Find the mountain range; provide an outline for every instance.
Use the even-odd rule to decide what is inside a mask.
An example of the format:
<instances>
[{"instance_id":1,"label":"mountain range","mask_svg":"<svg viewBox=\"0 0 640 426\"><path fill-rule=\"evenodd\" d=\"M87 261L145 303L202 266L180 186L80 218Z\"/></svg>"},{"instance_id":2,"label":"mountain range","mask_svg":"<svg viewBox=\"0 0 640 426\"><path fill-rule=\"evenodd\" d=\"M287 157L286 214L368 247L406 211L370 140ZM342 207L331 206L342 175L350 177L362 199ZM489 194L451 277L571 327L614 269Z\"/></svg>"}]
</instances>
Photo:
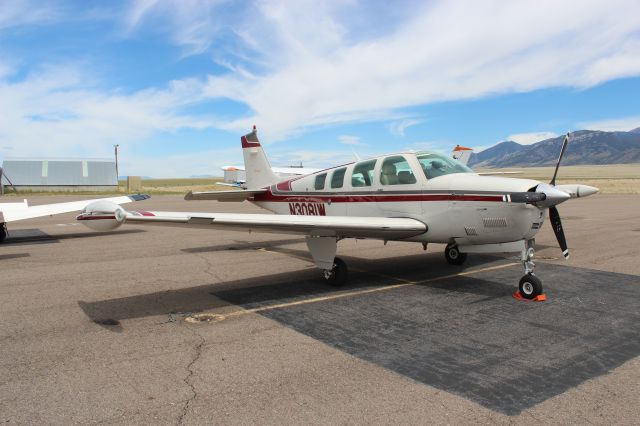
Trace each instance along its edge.
<instances>
[{"instance_id":1,"label":"mountain range","mask_svg":"<svg viewBox=\"0 0 640 426\"><path fill-rule=\"evenodd\" d=\"M562 161L563 165L596 165L607 164L640 163L640 127L627 132L621 131L608 132L604 131L582 130L570 133L569 143ZM482 168L496 168L538 166L553 166L556 162L565 136L559 136L528 145L522 145L512 141L505 141L483 151L471 155L468 166Z\"/></svg>"}]
</instances>

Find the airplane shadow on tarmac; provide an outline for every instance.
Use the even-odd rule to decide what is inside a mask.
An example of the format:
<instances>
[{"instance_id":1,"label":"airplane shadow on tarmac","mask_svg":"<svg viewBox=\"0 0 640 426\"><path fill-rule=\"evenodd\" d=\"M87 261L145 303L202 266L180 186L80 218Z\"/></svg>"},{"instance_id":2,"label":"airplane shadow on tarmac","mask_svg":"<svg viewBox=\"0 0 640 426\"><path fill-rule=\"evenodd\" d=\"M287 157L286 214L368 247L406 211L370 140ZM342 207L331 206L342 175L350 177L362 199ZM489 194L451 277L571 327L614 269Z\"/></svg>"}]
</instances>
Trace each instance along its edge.
<instances>
[{"instance_id":1,"label":"airplane shadow on tarmac","mask_svg":"<svg viewBox=\"0 0 640 426\"><path fill-rule=\"evenodd\" d=\"M104 232L88 231L61 234L59 235L54 235L48 234L38 229L22 229L18 230L11 230L7 238L2 244L2 246L37 244L44 244L57 243L61 240L80 238L89 238L103 236L125 234L133 234L142 232L146 232L146 230L135 229L111 231Z\"/></svg>"},{"instance_id":2,"label":"airplane shadow on tarmac","mask_svg":"<svg viewBox=\"0 0 640 426\"><path fill-rule=\"evenodd\" d=\"M539 263L537 271L544 281L549 299L543 303L517 301L511 296L522 273L519 265L453 277L449 276L463 270L478 270L505 263L504 259L486 256L472 256L464 268L447 266L441 254L432 253L386 259L382 261L344 257L352 268L350 285L338 290L324 285L316 270L305 270L97 302L78 302L85 313L96 322L106 318L117 320L182 312L199 312L233 304L246 309L265 307L259 314L335 348L430 386L456 394L507 415L514 415L593 378L606 373L640 354L640 314L636 306L640 293L640 278L636 276ZM345 297L269 309L273 305L386 286L390 289ZM272 247L279 253L309 257L303 251ZM416 281L415 285L392 287L407 281Z\"/></svg>"}]
</instances>

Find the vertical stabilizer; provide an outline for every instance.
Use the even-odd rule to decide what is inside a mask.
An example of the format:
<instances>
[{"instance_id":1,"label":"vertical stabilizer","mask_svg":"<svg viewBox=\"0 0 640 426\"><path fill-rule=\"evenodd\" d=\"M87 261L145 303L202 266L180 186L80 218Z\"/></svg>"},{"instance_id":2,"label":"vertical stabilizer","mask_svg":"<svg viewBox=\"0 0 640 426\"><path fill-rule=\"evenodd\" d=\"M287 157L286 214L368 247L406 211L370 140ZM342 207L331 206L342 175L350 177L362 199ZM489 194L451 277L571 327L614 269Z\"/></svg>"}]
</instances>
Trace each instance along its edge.
<instances>
[{"instance_id":1,"label":"vertical stabilizer","mask_svg":"<svg viewBox=\"0 0 640 426\"><path fill-rule=\"evenodd\" d=\"M452 154L454 159L465 165L467 164L470 158L473 151L471 148L468 148L457 145L453 150Z\"/></svg>"},{"instance_id":2,"label":"vertical stabilizer","mask_svg":"<svg viewBox=\"0 0 640 426\"><path fill-rule=\"evenodd\" d=\"M258 139L256 126L254 126L252 132L241 137L246 177L246 185L248 189L260 189L275 184L281 180L272 170L265 153Z\"/></svg>"}]
</instances>

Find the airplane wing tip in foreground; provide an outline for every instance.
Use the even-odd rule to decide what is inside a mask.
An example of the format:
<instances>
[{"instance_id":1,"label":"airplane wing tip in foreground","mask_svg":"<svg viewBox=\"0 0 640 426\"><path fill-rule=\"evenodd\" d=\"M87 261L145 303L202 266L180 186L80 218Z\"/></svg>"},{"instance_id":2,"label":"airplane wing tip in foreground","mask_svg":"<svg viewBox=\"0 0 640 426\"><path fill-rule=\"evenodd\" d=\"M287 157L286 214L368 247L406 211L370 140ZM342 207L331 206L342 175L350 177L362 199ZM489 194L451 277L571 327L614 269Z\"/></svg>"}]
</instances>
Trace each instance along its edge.
<instances>
[{"instance_id":1,"label":"airplane wing tip in foreground","mask_svg":"<svg viewBox=\"0 0 640 426\"><path fill-rule=\"evenodd\" d=\"M133 201L142 201L151 198L151 196L147 194L143 194L137 193L139 194L132 194L127 196Z\"/></svg>"}]
</instances>

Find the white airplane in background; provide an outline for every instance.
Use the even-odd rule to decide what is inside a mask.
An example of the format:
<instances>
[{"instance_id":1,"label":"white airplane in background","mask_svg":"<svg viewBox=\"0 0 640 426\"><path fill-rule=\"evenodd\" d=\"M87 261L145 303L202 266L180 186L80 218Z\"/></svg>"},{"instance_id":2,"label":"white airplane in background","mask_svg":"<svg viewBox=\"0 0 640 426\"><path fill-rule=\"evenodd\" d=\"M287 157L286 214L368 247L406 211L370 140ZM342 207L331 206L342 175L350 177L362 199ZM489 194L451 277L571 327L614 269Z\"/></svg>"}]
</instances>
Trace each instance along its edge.
<instances>
[{"instance_id":1,"label":"white airplane in background","mask_svg":"<svg viewBox=\"0 0 640 426\"><path fill-rule=\"evenodd\" d=\"M114 229L125 223L196 227L206 229L229 229L305 235L307 245L315 264L323 271L327 283L342 286L347 280L347 265L336 256L337 244L343 238L366 238L420 243L426 249L428 243L446 243L445 256L449 264L461 265L469 253L520 253L525 272L519 284L519 291L523 298L532 299L543 293L541 281L533 272L534 238L542 226L546 209L564 257L569 255L557 205L571 198L583 197L596 193L599 189L584 185L555 185L556 175L569 138L565 138L554 174L549 184L533 180L491 176L480 176L464 165L444 155L431 152L401 152L326 169L310 175L281 181L272 171L254 126L253 132L241 137L248 190L187 193L186 200L250 201L276 214L256 214L125 211L122 207L108 201L98 201L87 206L77 219L91 228L102 231Z\"/></svg>"},{"instance_id":2,"label":"white airplane in background","mask_svg":"<svg viewBox=\"0 0 640 426\"><path fill-rule=\"evenodd\" d=\"M472 153L473 153L473 149L465 147L458 145L455 146L452 152L452 158L465 165L467 165Z\"/></svg>"},{"instance_id":3,"label":"white airplane in background","mask_svg":"<svg viewBox=\"0 0 640 426\"><path fill-rule=\"evenodd\" d=\"M50 204L34 206L29 206L26 199L19 203L0 203L0 244L4 241L8 233L6 224L10 222L71 212L77 211L81 211L91 203L98 201L104 201L116 204L116 205L128 203L134 201L140 201L149 198L149 195L136 195L113 197L61 203Z\"/></svg>"},{"instance_id":4,"label":"white airplane in background","mask_svg":"<svg viewBox=\"0 0 640 426\"><path fill-rule=\"evenodd\" d=\"M279 167L274 167L271 169L276 175L282 179L294 177L303 176L314 173L321 169L307 168L301 166ZM246 179L240 179L234 182L218 182L217 185L241 188L245 188ZM231 171L239 171L246 172L245 167L243 166L225 166L221 168L224 172Z\"/></svg>"}]
</instances>

